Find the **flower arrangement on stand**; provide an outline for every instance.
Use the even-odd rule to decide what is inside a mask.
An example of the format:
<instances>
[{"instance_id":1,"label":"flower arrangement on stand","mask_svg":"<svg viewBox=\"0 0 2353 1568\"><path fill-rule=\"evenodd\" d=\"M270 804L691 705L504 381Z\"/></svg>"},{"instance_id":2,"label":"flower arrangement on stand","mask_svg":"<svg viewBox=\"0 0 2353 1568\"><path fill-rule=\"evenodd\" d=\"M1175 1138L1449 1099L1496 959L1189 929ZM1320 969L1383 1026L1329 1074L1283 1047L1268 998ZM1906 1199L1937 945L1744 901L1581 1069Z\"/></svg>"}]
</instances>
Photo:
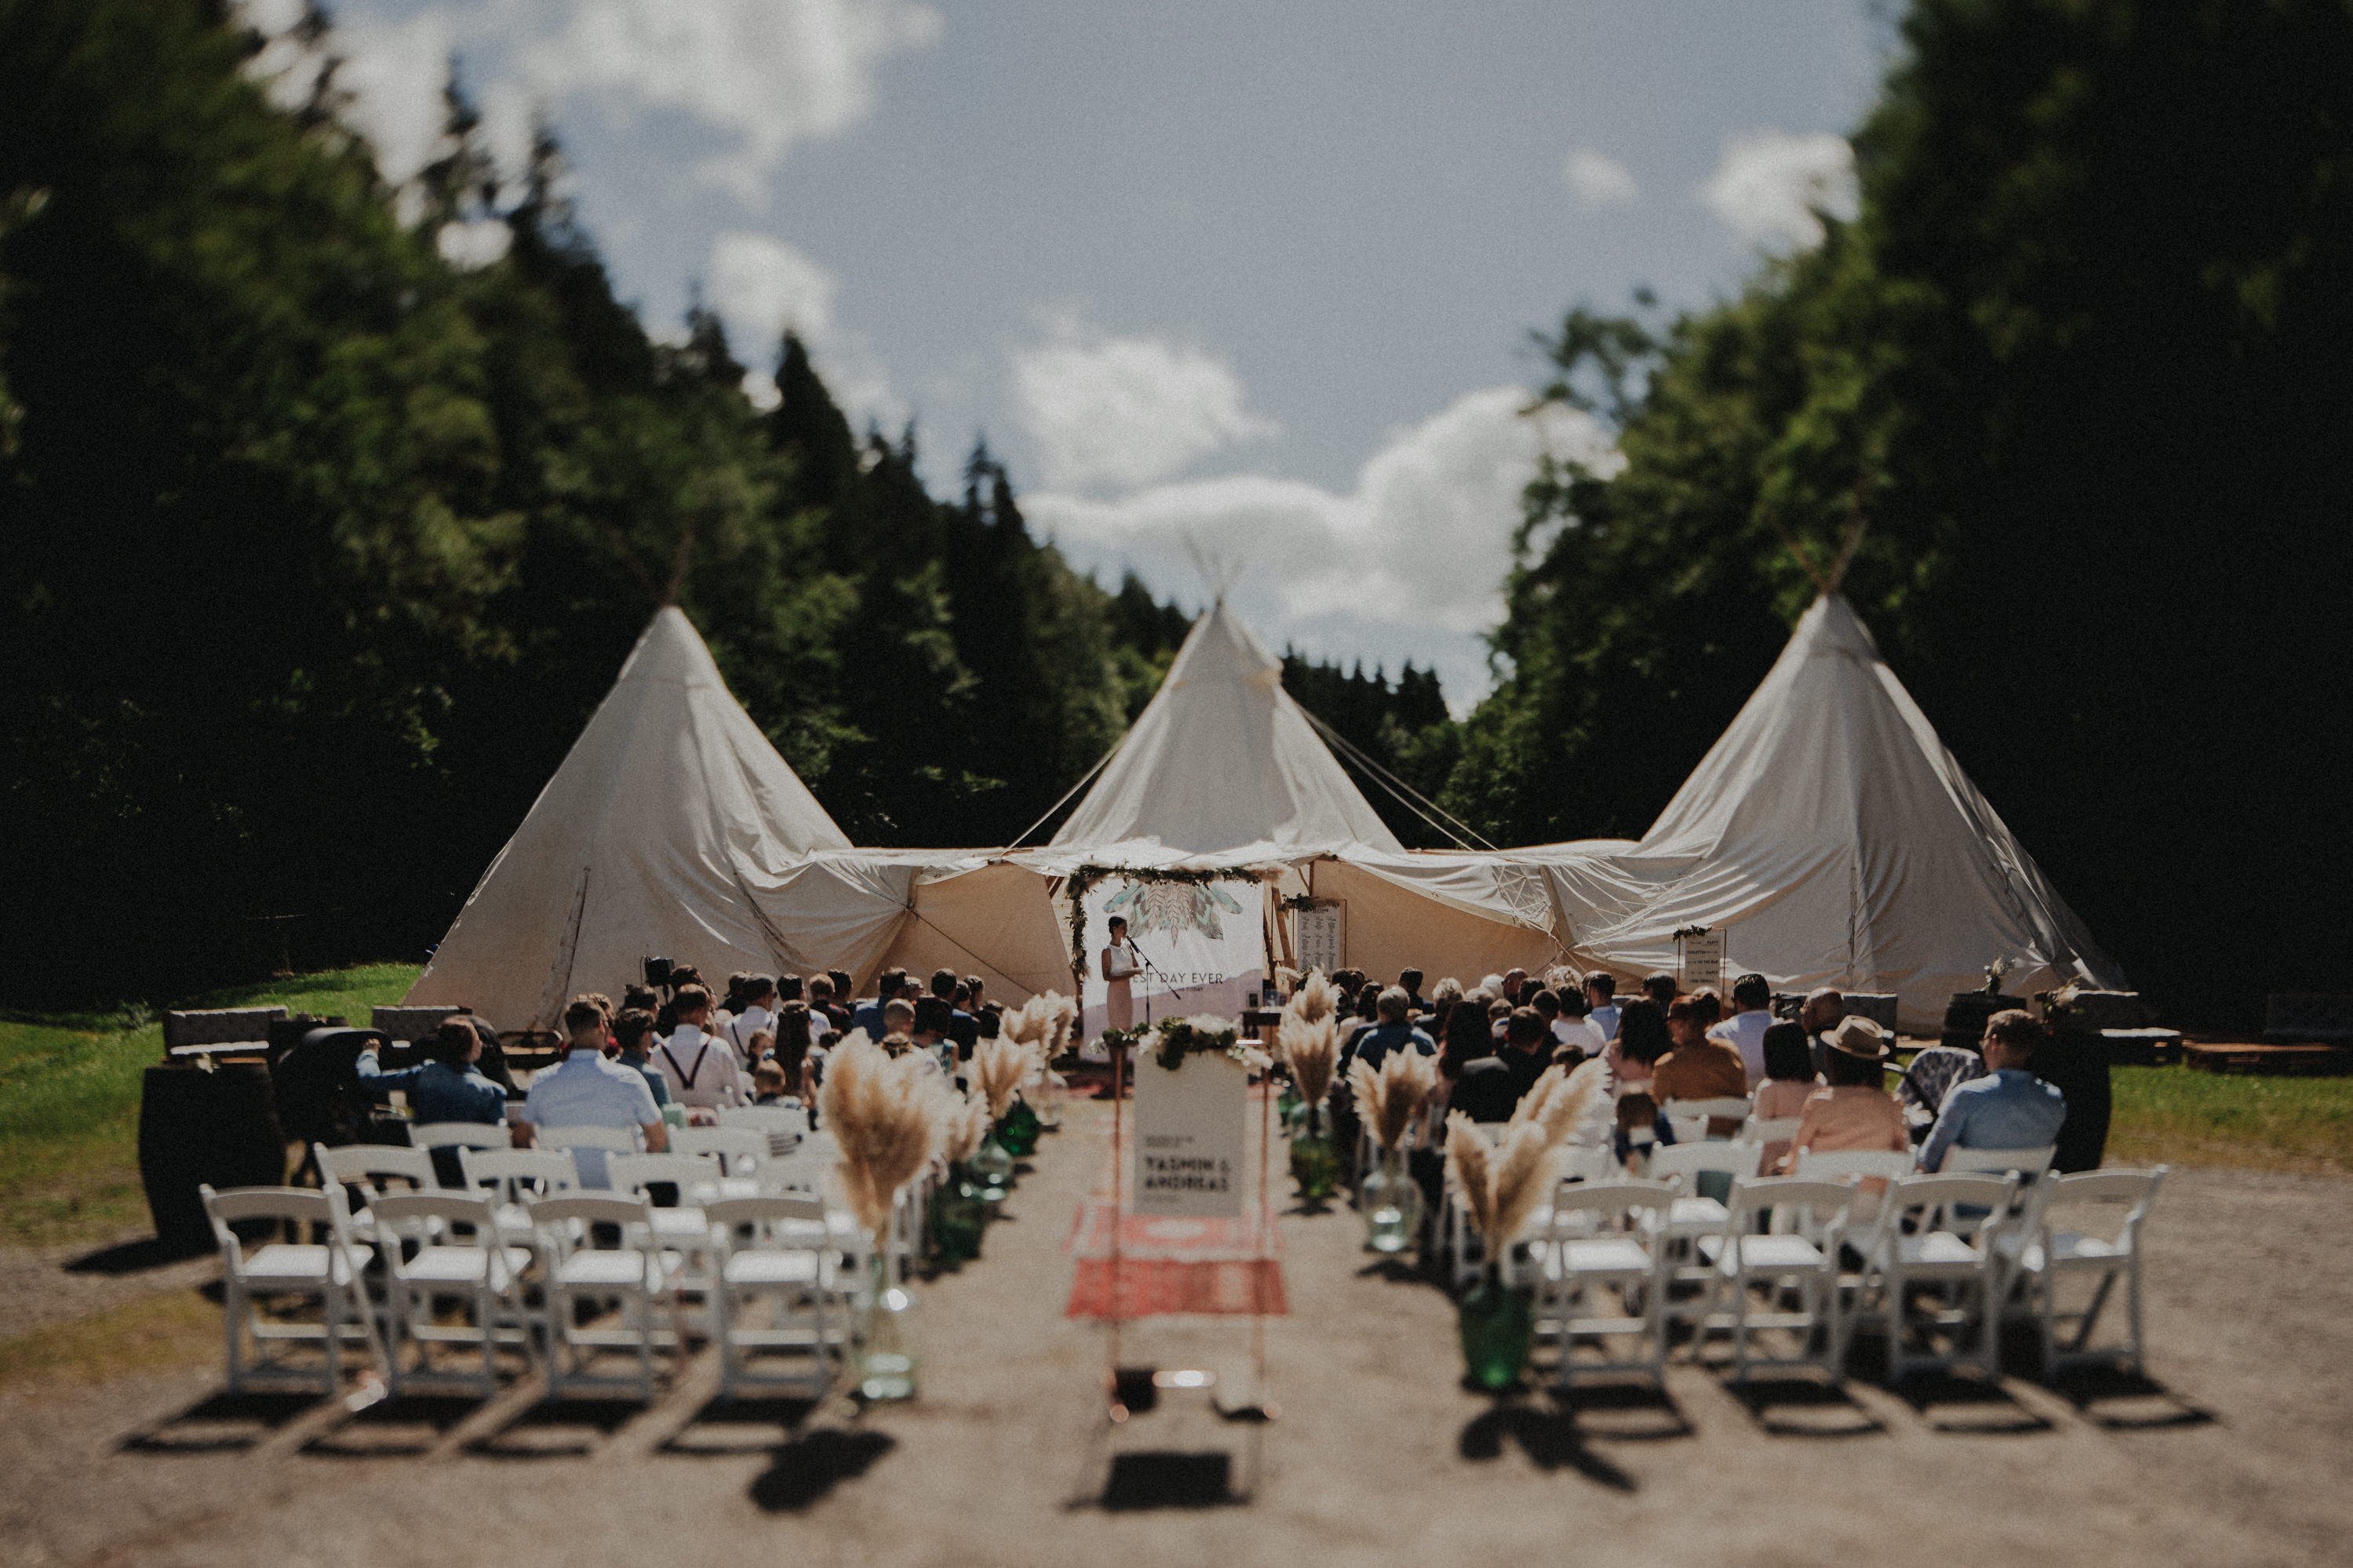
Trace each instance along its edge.
<instances>
[{"instance_id":1,"label":"flower arrangement on stand","mask_svg":"<svg viewBox=\"0 0 2353 1568\"><path fill-rule=\"evenodd\" d=\"M868 1281L858 1309L857 1364L859 1392L871 1400L902 1400L915 1396L921 1359L919 1301L895 1277L894 1261L901 1192L922 1174L942 1148L951 1098L939 1076L923 1071L922 1058L912 1054L893 1059L860 1029L831 1054L819 1096L819 1110L839 1150L835 1173L845 1202L869 1241Z\"/></svg>"},{"instance_id":2,"label":"flower arrangement on stand","mask_svg":"<svg viewBox=\"0 0 2353 1568\"><path fill-rule=\"evenodd\" d=\"M1348 1079L1360 1116L1380 1151L1378 1164L1363 1181L1359 1206L1367 1226L1367 1248L1389 1255L1405 1250L1419 1234L1423 1208L1421 1190L1407 1165L1408 1135L1438 1082L1436 1058L1407 1047L1388 1051L1377 1068L1360 1059L1351 1063Z\"/></svg>"},{"instance_id":3,"label":"flower arrangement on stand","mask_svg":"<svg viewBox=\"0 0 2353 1568\"><path fill-rule=\"evenodd\" d=\"M969 1164L983 1184L983 1194L989 1202L1001 1201L1011 1183L1016 1155L1034 1150L1037 1131L1034 1117L1024 1129L1016 1131L1008 1126L1018 1090L1037 1066L1036 1054L1021 1040L1003 1037L978 1040L966 1073L974 1092L985 1101L992 1124ZM1009 1131L1024 1145L1018 1150L1010 1146Z\"/></svg>"},{"instance_id":4,"label":"flower arrangement on stand","mask_svg":"<svg viewBox=\"0 0 2353 1568\"><path fill-rule=\"evenodd\" d=\"M988 1208L969 1163L986 1139L992 1123L987 1099L976 1092L947 1096L941 1113L942 1143L941 1157L946 1163L946 1175L928 1209L934 1254L943 1265L955 1266L978 1258Z\"/></svg>"},{"instance_id":5,"label":"flower arrangement on stand","mask_svg":"<svg viewBox=\"0 0 2353 1568\"><path fill-rule=\"evenodd\" d=\"M1606 1088L1607 1063L1598 1058L1567 1073L1554 1066L1536 1080L1491 1144L1478 1124L1458 1110L1447 1118L1446 1172L1463 1199L1470 1226L1481 1237L1486 1262L1480 1280L1458 1303L1458 1331L1468 1375L1479 1386L1497 1392L1519 1380L1533 1343L1533 1311L1527 1291L1505 1283L1503 1268L1514 1241L1554 1185L1556 1173L1555 1152Z\"/></svg>"},{"instance_id":6,"label":"flower arrangement on stand","mask_svg":"<svg viewBox=\"0 0 2353 1568\"><path fill-rule=\"evenodd\" d=\"M1286 1006L1277 1028L1277 1050L1289 1070L1304 1110L1302 1130L1291 1142L1291 1169L1302 1198L1313 1202L1327 1199L1337 1187L1341 1173L1341 1157L1323 1123L1324 1103L1334 1081L1339 1046L1335 987L1318 972L1309 972Z\"/></svg>"}]
</instances>

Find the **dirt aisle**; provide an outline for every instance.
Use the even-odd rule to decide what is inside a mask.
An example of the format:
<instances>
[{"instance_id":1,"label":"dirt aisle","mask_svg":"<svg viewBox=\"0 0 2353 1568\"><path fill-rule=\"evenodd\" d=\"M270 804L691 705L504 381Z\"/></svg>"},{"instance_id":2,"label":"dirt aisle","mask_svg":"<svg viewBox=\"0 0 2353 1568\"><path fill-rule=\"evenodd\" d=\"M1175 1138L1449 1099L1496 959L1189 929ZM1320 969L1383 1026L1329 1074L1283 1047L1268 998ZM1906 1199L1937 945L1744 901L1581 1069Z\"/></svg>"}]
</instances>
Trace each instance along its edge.
<instances>
[{"instance_id":1,"label":"dirt aisle","mask_svg":"<svg viewBox=\"0 0 2353 1568\"><path fill-rule=\"evenodd\" d=\"M2327 1244L2353 1182L2179 1173L2154 1220L2149 1323L2158 1388L2078 1405L2012 1378L1989 1397L1908 1401L1858 1384L1843 1397L1740 1400L1709 1371L1678 1364L1667 1399L1589 1399L1567 1413L1539 1395L1501 1404L1462 1391L1446 1298L1363 1254L1351 1212L1284 1218L1292 1315L1270 1330L1277 1424L1225 1423L1187 1394L1112 1434L1101 1416L1102 1331L1060 1317L1071 1270L1060 1249L1076 1201L1101 1167L1108 1118L1088 1105L1043 1146L977 1264L923 1287L930 1351L919 1403L863 1412L831 1406L792 1435L767 1411L708 1408L708 1361L647 1413L536 1412L524 1391L489 1406L410 1403L354 1418L291 1402L267 1425L203 1405L216 1370L0 1398L0 1556L12 1563L1489 1563L1593 1558L1735 1564L1857 1561L2272 1563L2341 1563L2353 1518L2351 1262ZM1130 1332L1131 1360L1211 1365L1243 1359L1248 1330L1240 1321L1153 1324ZM1124 1501L1209 1506L1105 1508L1103 1489L1119 1454L1182 1457L1125 1461ZM1219 1468L1247 1501L1210 1500Z\"/></svg>"}]
</instances>

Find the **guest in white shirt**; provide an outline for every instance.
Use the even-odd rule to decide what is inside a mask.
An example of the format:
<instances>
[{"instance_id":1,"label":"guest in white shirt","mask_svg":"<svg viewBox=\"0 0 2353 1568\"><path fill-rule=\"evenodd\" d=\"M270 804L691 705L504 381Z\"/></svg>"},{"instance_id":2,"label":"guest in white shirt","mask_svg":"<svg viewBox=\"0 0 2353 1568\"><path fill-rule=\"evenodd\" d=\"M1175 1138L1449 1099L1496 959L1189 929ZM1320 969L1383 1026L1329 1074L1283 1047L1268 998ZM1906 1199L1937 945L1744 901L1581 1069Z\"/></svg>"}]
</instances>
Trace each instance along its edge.
<instances>
[{"instance_id":1,"label":"guest in white shirt","mask_svg":"<svg viewBox=\"0 0 2353 1568\"><path fill-rule=\"evenodd\" d=\"M1752 1095L1767 1077L1764 1057L1763 1036L1773 1021L1770 1012L1771 994L1769 983L1759 973L1742 974L1734 984L1732 998L1736 1010L1734 1016L1706 1030L1707 1037L1739 1050Z\"/></svg>"},{"instance_id":2,"label":"guest in white shirt","mask_svg":"<svg viewBox=\"0 0 2353 1568\"><path fill-rule=\"evenodd\" d=\"M1586 976L1583 985L1584 994L1588 1006L1588 1020L1602 1035L1606 1043L1618 1036L1621 1010L1614 1002L1615 976L1604 971L1594 971Z\"/></svg>"},{"instance_id":3,"label":"guest in white shirt","mask_svg":"<svg viewBox=\"0 0 2353 1568\"><path fill-rule=\"evenodd\" d=\"M652 1052L652 1064L670 1085L671 1101L687 1107L707 1109L742 1104L746 1100L744 1076L734 1051L725 1040L705 1030L713 1006L710 993L698 984L682 987L675 994L677 1026L670 1037Z\"/></svg>"},{"instance_id":4,"label":"guest in white shirt","mask_svg":"<svg viewBox=\"0 0 2353 1568\"><path fill-rule=\"evenodd\" d=\"M1588 1015L1587 1003L1578 990L1565 985L1555 994L1560 1013L1553 1026L1555 1037L1563 1045L1574 1046L1589 1058L1602 1054L1607 1047L1608 1038Z\"/></svg>"}]
</instances>

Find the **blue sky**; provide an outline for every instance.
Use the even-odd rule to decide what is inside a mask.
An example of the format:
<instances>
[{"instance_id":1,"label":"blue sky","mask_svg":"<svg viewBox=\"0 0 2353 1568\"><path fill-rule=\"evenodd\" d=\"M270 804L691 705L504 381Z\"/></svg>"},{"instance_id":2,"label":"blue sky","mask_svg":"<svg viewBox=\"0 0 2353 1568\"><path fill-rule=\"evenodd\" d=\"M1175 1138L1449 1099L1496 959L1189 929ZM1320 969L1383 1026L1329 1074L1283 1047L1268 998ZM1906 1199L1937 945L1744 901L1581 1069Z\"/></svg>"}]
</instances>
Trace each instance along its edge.
<instances>
[{"instance_id":1,"label":"blue sky","mask_svg":"<svg viewBox=\"0 0 2353 1568\"><path fill-rule=\"evenodd\" d=\"M1267 640L1346 660L1435 663L1459 709L1486 688L1482 631L1496 619L1518 493L1541 449L1606 460L1606 436L1573 418L1522 414L1543 367L1528 339L1577 301L1617 308L1645 283L1672 309L1702 305L1736 287L1760 252L1809 243L1808 206L1851 202L1842 136L1870 103L1892 43L1887 19L1865 0L1412 5L1377 0L1133 5L1044 0L339 0L335 47L386 174L403 180L431 155L444 63L454 53L510 159L535 110L553 121L567 150L579 211L650 329L672 336L694 289L728 320L740 357L765 373L780 326L795 324L854 415L917 427L934 489L949 489L976 434L1008 464L1033 525L1107 581L1132 565L1159 592L1198 604L1206 557ZM494 254L499 233L445 235L451 255ZM283 25L296 0L246 0L265 31ZM303 68L282 48L262 68Z\"/></svg>"}]
</instances>

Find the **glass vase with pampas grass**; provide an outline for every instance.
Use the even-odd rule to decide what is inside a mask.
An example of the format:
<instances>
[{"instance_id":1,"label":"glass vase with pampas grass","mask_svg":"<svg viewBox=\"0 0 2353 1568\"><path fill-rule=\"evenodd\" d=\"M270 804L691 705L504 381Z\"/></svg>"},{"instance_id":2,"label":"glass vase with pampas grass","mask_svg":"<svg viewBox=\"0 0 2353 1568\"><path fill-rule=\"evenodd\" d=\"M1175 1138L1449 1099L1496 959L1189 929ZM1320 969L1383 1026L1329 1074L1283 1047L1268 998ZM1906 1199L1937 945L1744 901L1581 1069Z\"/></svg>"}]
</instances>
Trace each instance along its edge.
<instances>
[{"instance_id":1,"label":"glass vase with pampas grass","mask_svg":"<svg viewBox=\"0 0 2353 1568\"><path fill-rule=\"evenodd\" d=\"M944 1143L955 1104L944 1077L924 1071L923 1058L912 1053L893 1059L860 1031L855 1031L829 1058L818 1107L839 1151L834 1173L844 1200L868 1241L867 1280L857 1307L856 1366L858 1393L871 1401L895 1401L915 1397L921 1363L921 1302L896 1275L902 1194L925 1172Z\"/></svg>"},{"instance_id":2,"label":"glass vase with pampas grass","mask_svg":"<svg viewBox=\"0 0 2353 1568\"><path fill-rule=\"evenodd\" d=\"M950 1097L943 1119L942 1155L947 1163L947 1174L927 1207L934 1258L943 1266L955 1267L979 1258L988 1209L969 1163L987 1135L991 1122L986 1100L976 1093Z\"/></svg>"},{"instance_id":3,"label":"glass vase with pampas grass","mask_svg":"<svg viewBox=\"0 0 2353 1568\"><path fill-rule=\"evenodd\" d=\"M1598 1058L1566 1074L1558 1066L1547 1069L1524 1095L1509 1121L1490 1131L1458 1110L1447 1118L1446 1166L1450 1185L1461 1195L1470 1226L1481 1238L1485 1263L1479 1282L1458 1301L1458 1335L1468 1378L1479 1387L1496 1393L1518 1384L1533 1344L1533 1311L1528 1291L1507 1282L1504 1268L1522 1232L1557 1181L1556 1150L1606 1088L1607 1064Z\"/></svg>"},{"instance_id":4,"label":"glass vase with pampas grass","mask_svg":"<svg viewBox=\"0 0 2353 1568\"><path fill-rule=\"evenodd\" d=\"M1388 1256L1404 1251L1418 1240L1423 1211L1421 1189L1407 1166L1407 1146L1409 1131L1437 1084L1436 1058L1424 1055L1409 1044L1390 1049L1376 1067L1359 1058L1350 1064L1349 1081L1359 1114L1379 1150L1378 1163L1360 1184L1359 1207L1367 1227L1366 1248Z\"/></svg>"},{"instance_id":5,"label":"glass vase with pampas grass","mask_svg":"<svg viewBox=\"0 0 2353 1568\"><path fill-rule=\"evenodd\" d=\"M1001 1201L1009 1189L1015 1172L1015 1156L1034 1150L1037 1133L1035 1119L1031 1117L1024 1130L1008 1127L1019 1090L1038 1067L1035 1052L1026 1040L1001 1037L978 1041L966 1071L974 1094L986 1101L991 1120L990 1129L969 1163L976 1175L983 1180L983 1196L991 1202Z\"/></svg>"},{"instance_id":6,"label":"glass vase with pampas grass","mask_svg":"<svg viewBox=\"0 0 2353 1568\"><path fill-rule=\"evenodd\" d=\"M1336 1190L1341 1173L1340 1153L1325 1129L1324 1103L1334 1081L1338 1050L1335 988L1318 972L1310 972L1286 1005L1277 1029L1277 1052L1287 1068L1304 1110L1301 1130L1291 1141L1291 1170L1301 1197L1312 1203L1326 1199Z\"/></svg>"}]
</instances>

